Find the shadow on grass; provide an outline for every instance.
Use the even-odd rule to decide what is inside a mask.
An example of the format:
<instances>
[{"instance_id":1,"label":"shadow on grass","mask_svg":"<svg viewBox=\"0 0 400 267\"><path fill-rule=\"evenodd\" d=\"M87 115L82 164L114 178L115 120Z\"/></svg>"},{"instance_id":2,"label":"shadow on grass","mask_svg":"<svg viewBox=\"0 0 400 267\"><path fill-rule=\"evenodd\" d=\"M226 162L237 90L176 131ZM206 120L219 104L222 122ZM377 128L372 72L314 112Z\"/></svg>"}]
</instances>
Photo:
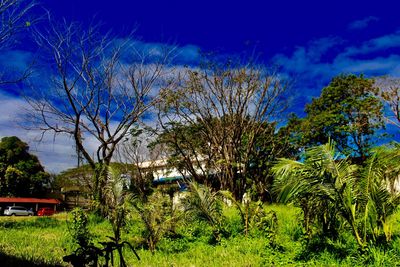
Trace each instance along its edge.
<instances>
[{"instance_id":1,"label":"shadow on grass","mask_svg":"<svg viewBox=\"0 0 400 267\"><path fill-rule=\"evenodd\" d=\"M63 265L61 265L49 264L38 261L33 262L26 259L19 258L15 256L5 254L4 252L0 251L0 266L15 267L58 267Z\"/></svg>"}]
</instances>

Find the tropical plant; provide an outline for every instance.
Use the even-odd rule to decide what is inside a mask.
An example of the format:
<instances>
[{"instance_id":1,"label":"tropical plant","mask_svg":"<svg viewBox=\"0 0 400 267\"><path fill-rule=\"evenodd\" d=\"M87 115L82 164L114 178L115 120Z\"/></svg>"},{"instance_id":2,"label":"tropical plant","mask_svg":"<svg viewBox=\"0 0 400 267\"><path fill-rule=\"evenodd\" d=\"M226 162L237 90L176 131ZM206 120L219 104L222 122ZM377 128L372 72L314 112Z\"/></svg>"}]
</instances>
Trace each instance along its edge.
<instances>
[{"instance_id":1,"label":"tropical plant","mask_svg":"<svg viewBox=\"0 0 400 267\"><path fill-rule=\"evenodd\" d=\"M286 159L280 159L273 169L276 176L274 187L274 191L279 202L287 203L292 202L300 206L304 214L304 218L303 225L309 237L312 233L312 224L320 224L325 234L332 236L337 236L336 221L339 210L335 202L330 199L334 195L332 191L338 191L344 193L343 189L349 186L342 187L354 179L355 165L348 165L346 160L340 160L335 153L332 143L306 150L303 162ZM352 200L350 195L346 200Z\"/></svg>"},{"instance_id":2,"label":"tropical plant","mask_svg":"<svg viewBox=\"0 0 400 267\"><path fill-rule=\"evenodd\" d=\"M143 224L145 229L143 235L146 240L148 247L153 254L156 249L158 243L166 233L173 231L180 217L177 211L173 209L171 199L167 196L159 192L154 192L153 194L146 198L146 202L137 197L134 197L131 202L133 206L140 218Z\"/></svg>"},{"instance_id":3,"label":"tropical plant","mask_svg":"<svg viewBox=\"0 0 400 267\"><path fill-rule=\"evenodd\" d=\"M309 237L313 234L313 230L327 237L336 238L338 234L338 228L344 221L348 224L359 246L364 249L371 238L376 239L382 230L385 234L386 240L390 240L390 232L389 215L393 214L399 203L399 195L391 193L384 176L390 171L396 161L391 153L386 152L384 159L379 156L383 153L378 151L372 155L364 168L351 164L349 159L336 152L333 141L323 145L306 150L303 161L296 161L285 159L280 159L273 169L276 176L274 188L278 201L286 203L295 203L302 208L304 215L304 220L303 224Z\"/></svg>"},{"instance_id":4,"label":"tropical plant","mask_svg":"<svg viewBox=\"0 0 400 267\"><path fill-rule=\"evenodd\" d=\"M113 168L109 167L108 173L109 175L107 185L104 189L105 195L105 205L104 209L111 224L114 236L112 237L109 236L109 241L105 242L98 242L104 247L100 248L91 243L89 238L90 236L87 227L87 216L81 211L76 211L73 215L73 227L74 225L73 237L77 240L79 247L73 254L64 257L64 261L69 262L75 266L97 266L100 257L104 257L105 263L104 267L108 265L111 260L111 265L114 266L114 251L118 252L119 260L119 266L123 267L127 266L123 253L124 246L128 246L138 259L140 259L134 248L129 242L121 240L121 231L126 223L128 213L129 213L129 200L131 195L127 190L127 186L126 181L117 168Z\"/></svg>"},{"instance_id":5,"label":"tropical plant","mask_svg":"<svg viewBox=\"0 0 400 267\"><path fill-rule=\"evenodd\" d=\"M189 189L186 196L182 200L182 204L184 209L185 215L189 220L198 220L207 222L213 229L214 238L218 242L221 238L224 231L223 226L222 203L219 197L219 192L213 192L209 187L199 184L195 182L189 182Z\"/></svg>"},{"instance_id":6,"label":"tropical plant","mask_svg":"<svg viewBox=\"0 0 400 267\"><path fill-rule=\"evenodd\" d=\"M91 243L92 235L89 230L88 225L88 217L83 210L79 208L75 208L71 213L71 220L69 229L71 236L76 244L81 247L87 246L87 245Z\"/></svg>"},{"instance_id":7,"label":"tropical plant","mask_svg":"<svg viewBox=\"0 0 400 267\"><path fill-rule=\"evenodd\" d=\"M266 212L263 204L260 200L256 202L252 201L245 193L242 203L241 203L234 198L231 192L227 191L219 191L225 203L231 203L235 206L239 213L244 230L245 236L247 237L249 233L256 236L263 235L268 239L269 243L272 247L277 247L276 238L278 223L278 219L274 210Z\"/></svg>"},{"instance_id":8,"label":"tropical plant","mask_svg":"<svg viewBox=\"0 0 400 267\"><path fill-rule=\"evenodd\" d=\"M399 169L398 164L400 160L400 156L398 148L380 147L374 150L372 155L367 162L362 174L362 178L360 182L360 205L364 212L362 224L363 228L363 240L367 239L368 229L373 240L375 241L383 234L387 242L391 240L392 236L392 226L393 222L390 216L395 213L400 203L400 194L395 188L395 182L399 176Z\"/></svg>"}]
</instances>

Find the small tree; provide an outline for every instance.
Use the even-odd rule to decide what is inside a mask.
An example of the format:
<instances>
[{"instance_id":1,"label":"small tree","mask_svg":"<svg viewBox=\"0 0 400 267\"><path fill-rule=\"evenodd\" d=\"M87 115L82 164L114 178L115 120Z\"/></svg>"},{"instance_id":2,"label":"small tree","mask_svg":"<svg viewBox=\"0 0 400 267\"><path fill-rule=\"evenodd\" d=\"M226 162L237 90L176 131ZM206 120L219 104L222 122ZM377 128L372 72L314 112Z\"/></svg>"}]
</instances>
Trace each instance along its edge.
<instances>
[{"instance_id":1,"label":"small tree","mask_svg":"<svg viewBox=\"0 0 400 267\"><path fill-rule=\"evenodd\" d=\"M133 206L140 218L143 224L145 229L143 233L144 237L151 252L154 253L156 249L158 243L165 234L172 231L179 219L179 215L173 208L172 202L169 197L159 192L155 192L148 197L147 197L145 201L141 200L138 198L134 198L132 202Z\"/></svg>"},{"instance_id":2,"label":"small tree","mask_svg":"<svg viewBox=\"0 0 400 267\"><path fill-rule=\"evenodd\" d=\"M224 234L223 222L222 207L222 202L219 197L219 192L213 192L211 188L203 185L198 184L195 182L191 182L189 185L189 189L188 193L182 200L182 204L184 208L185 216L190 220L197 220L204 221L210 225L213 229L214 238L218 243L221 239L223 233Z\"/></svg>"},{"instance_id":3,"label":"small tree","mask_svg":"<svg viewBox=\"0 0 400 267\"><path fill-rule=\"evenodd\" d=\"M97 266L99 259L104 256L105 263L104 266L109 266L110 260L113 267L114 265L114 251L118 252L119 260L119 266L123 267L127 266L123 253L124 246L128 246L138 259L141 260L133 247L129 242L121 240L121 232L126 222L129 211L129 201L132 195L127 191L126 181L117 169L112 168L107 172L109 181L105 189L105 197L106 207L105 211L112 227L114 236L110 237L108 241L104 242L99 242L104 248L96 247L91 241L91 235L88 229L88 219L86 214L80 209L75 209L72 214L73 215L71 233L72 236L79 247L73 254L64 257L64 261L69 262L74 266Z\"/></svg>"}]
</instances>

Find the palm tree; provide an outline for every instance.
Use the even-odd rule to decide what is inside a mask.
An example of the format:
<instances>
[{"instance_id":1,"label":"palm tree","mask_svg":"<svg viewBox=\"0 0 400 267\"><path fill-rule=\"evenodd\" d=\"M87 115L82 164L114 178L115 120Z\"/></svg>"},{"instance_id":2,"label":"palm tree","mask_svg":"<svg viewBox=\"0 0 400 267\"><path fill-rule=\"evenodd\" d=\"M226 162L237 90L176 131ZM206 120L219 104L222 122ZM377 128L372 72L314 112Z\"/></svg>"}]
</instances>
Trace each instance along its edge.
<instances>
[{"instance_id":1,"label":"palm tree","mask_svg":"<svg viewBox=\"0 0 400 267\"><path fill-rule=\"evenodd\" d=\"M398 150L376 150L365 164L364 168L351 164L349 160L335 151L334 143L330 142L310 149L305 152L303 161L295 161L287 159L280 159L273 169L276 179L274 186L274 192L277 196L278 201L285 203L295 203L302 208L304 215L304 226L308 235L312 236L311 226L317 226L317 230L329 237L337 237L337 226L344 221L349 225L360 247L364 248L367 244L367 239L371 236L375 239L382 230L385 234L386 240L390 240L390 229L387 218L395 211L399 203L399 195L391 193L387 184L386 179L393 180L391 173L399 163Z\"/></svg>"},{"instance_id":2,"label":"palm tree","mask_svg":"<svg viewBox=\"0 0 400 267\"><path fill-rule=\"evenodd\" d=\"M106 187L104 188L105 204L104 210L112 226L114 237L108 237L112 240L108 242L100 242L104 246L106 265L107 267L110 259L113 266L113 252L116 250L119 256L119 262L121 267L127 266L123 254L122 250L124 246L128 246L139 260L141 260L133 247L129 242L121 240L121 230L126 224L128 215L130 211L129 202L132 198L132 194L127 190L128 186L119 169L108 166L108 178Z\"/></svg>"},{"instance_id":3,"label":"palm tree","mask_svg":"<svg viewBox=\"0 0 400 267\"><path fill-rule=\"evenodd\" d=\"M169 197L159 192L154 192L153 194L147 197L145 202L140 197L136 197L132 199L131 203L139 216L142 222L145 229L144 233L144 237L151 252L154 253L157 245L164 235L169 232L173 232L176 225L180 219L179 213L175 210L173 208L172 202Z\"/></svg>"},{"instance_id":4,"label":"palm tree","mask_svg":"<svg viewBox=\"0 0 400 267\"><path fill-rule=\"evenodd\" d=\"M323 233L332 237L336 237L338 233L337 228L338 223L337 216L340 211L353 226L355 215L354 197L352 187L353 187L356 174L356 166L349 164L347 160L335 152L333 143L329 143L324 145L312 148L305 152L303 161L296 161L288 159L280 159L273 168L276 179L273 188L279 202L288 203L296 203L302 208L304 215L304 219L303 224L305 228L307 235L311 237L313 224L321 224Z\"/></svg>"},{"instance_id":5,"label":"palm tree","mask_svg":"<svg viewBox=\"0 0 400 267\"><path fill-rule=\"evenodd\" d=\"M206 222L213 227L214 235L217 241L219 241L223 230L222 225L222 204L218 192L214 192L208 187L204 185L197 184L196 182L190 182L188 192L184 199L182 199L182 203L185 213L188 218L201 220Z\"/></svg>"},{"instance_id":6,"label":"palm tree","mask_svg":"<svg viewBox=\"0 0 400 267\"><path fill-rule=\"evenodd\" d=\"M369 158L361 176L360 183L360 196L359 198L360 206L363 211L362 225L363 229L363 239L367 240L368 230L374 241L383 231L386 241L391 241L391 224L390 217L396 210L400 202L400 194L396 190L394 185L399 176L399 172L400 152L398 147L389 147L383 146L374 150L371 157Z\"/></svg>"}]
</instances>

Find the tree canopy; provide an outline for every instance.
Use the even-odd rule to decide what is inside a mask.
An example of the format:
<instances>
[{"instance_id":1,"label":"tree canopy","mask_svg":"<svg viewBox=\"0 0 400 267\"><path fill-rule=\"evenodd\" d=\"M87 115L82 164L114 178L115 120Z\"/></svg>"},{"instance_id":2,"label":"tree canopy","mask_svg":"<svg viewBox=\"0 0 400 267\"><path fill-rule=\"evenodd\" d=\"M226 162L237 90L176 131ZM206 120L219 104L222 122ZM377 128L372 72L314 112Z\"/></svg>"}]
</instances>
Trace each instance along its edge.
<instances>
[{"instance_id":1,"label":"tree canopy","mask_svg":"<svg viewBox=\"0 0 400 267\"><path fill-rule=\"evenodd\" d=\"M50 176L44 169L36 156L29 153L29 146L25 143L15 136L10 137L5 137L1 139L0 146L0 196L41 196L45 190L45 186L49 181Z\"/></svg>"},{"instance_id":2,"label":"tree canopy","mask_svg":"<svg viewBox=\"0 0 400 267\"><path fill-rule=\"evenodd\" d=\"M324 144L330 139L335 141L338 149L343 153L350 156L365 159L374 141L374 137L378 130L384 126L382 104L375 94L374 81L363 76L349 75L341 75L332 79L331 83L323 89L320 97L313 99L311 103L306 106L305 110L308 115L303 119L299 119L294 116L291 120L291 126L298 124L294 129L301 135L295 135L302 145L307 147Z\"/></svg>"}]
</instances>

